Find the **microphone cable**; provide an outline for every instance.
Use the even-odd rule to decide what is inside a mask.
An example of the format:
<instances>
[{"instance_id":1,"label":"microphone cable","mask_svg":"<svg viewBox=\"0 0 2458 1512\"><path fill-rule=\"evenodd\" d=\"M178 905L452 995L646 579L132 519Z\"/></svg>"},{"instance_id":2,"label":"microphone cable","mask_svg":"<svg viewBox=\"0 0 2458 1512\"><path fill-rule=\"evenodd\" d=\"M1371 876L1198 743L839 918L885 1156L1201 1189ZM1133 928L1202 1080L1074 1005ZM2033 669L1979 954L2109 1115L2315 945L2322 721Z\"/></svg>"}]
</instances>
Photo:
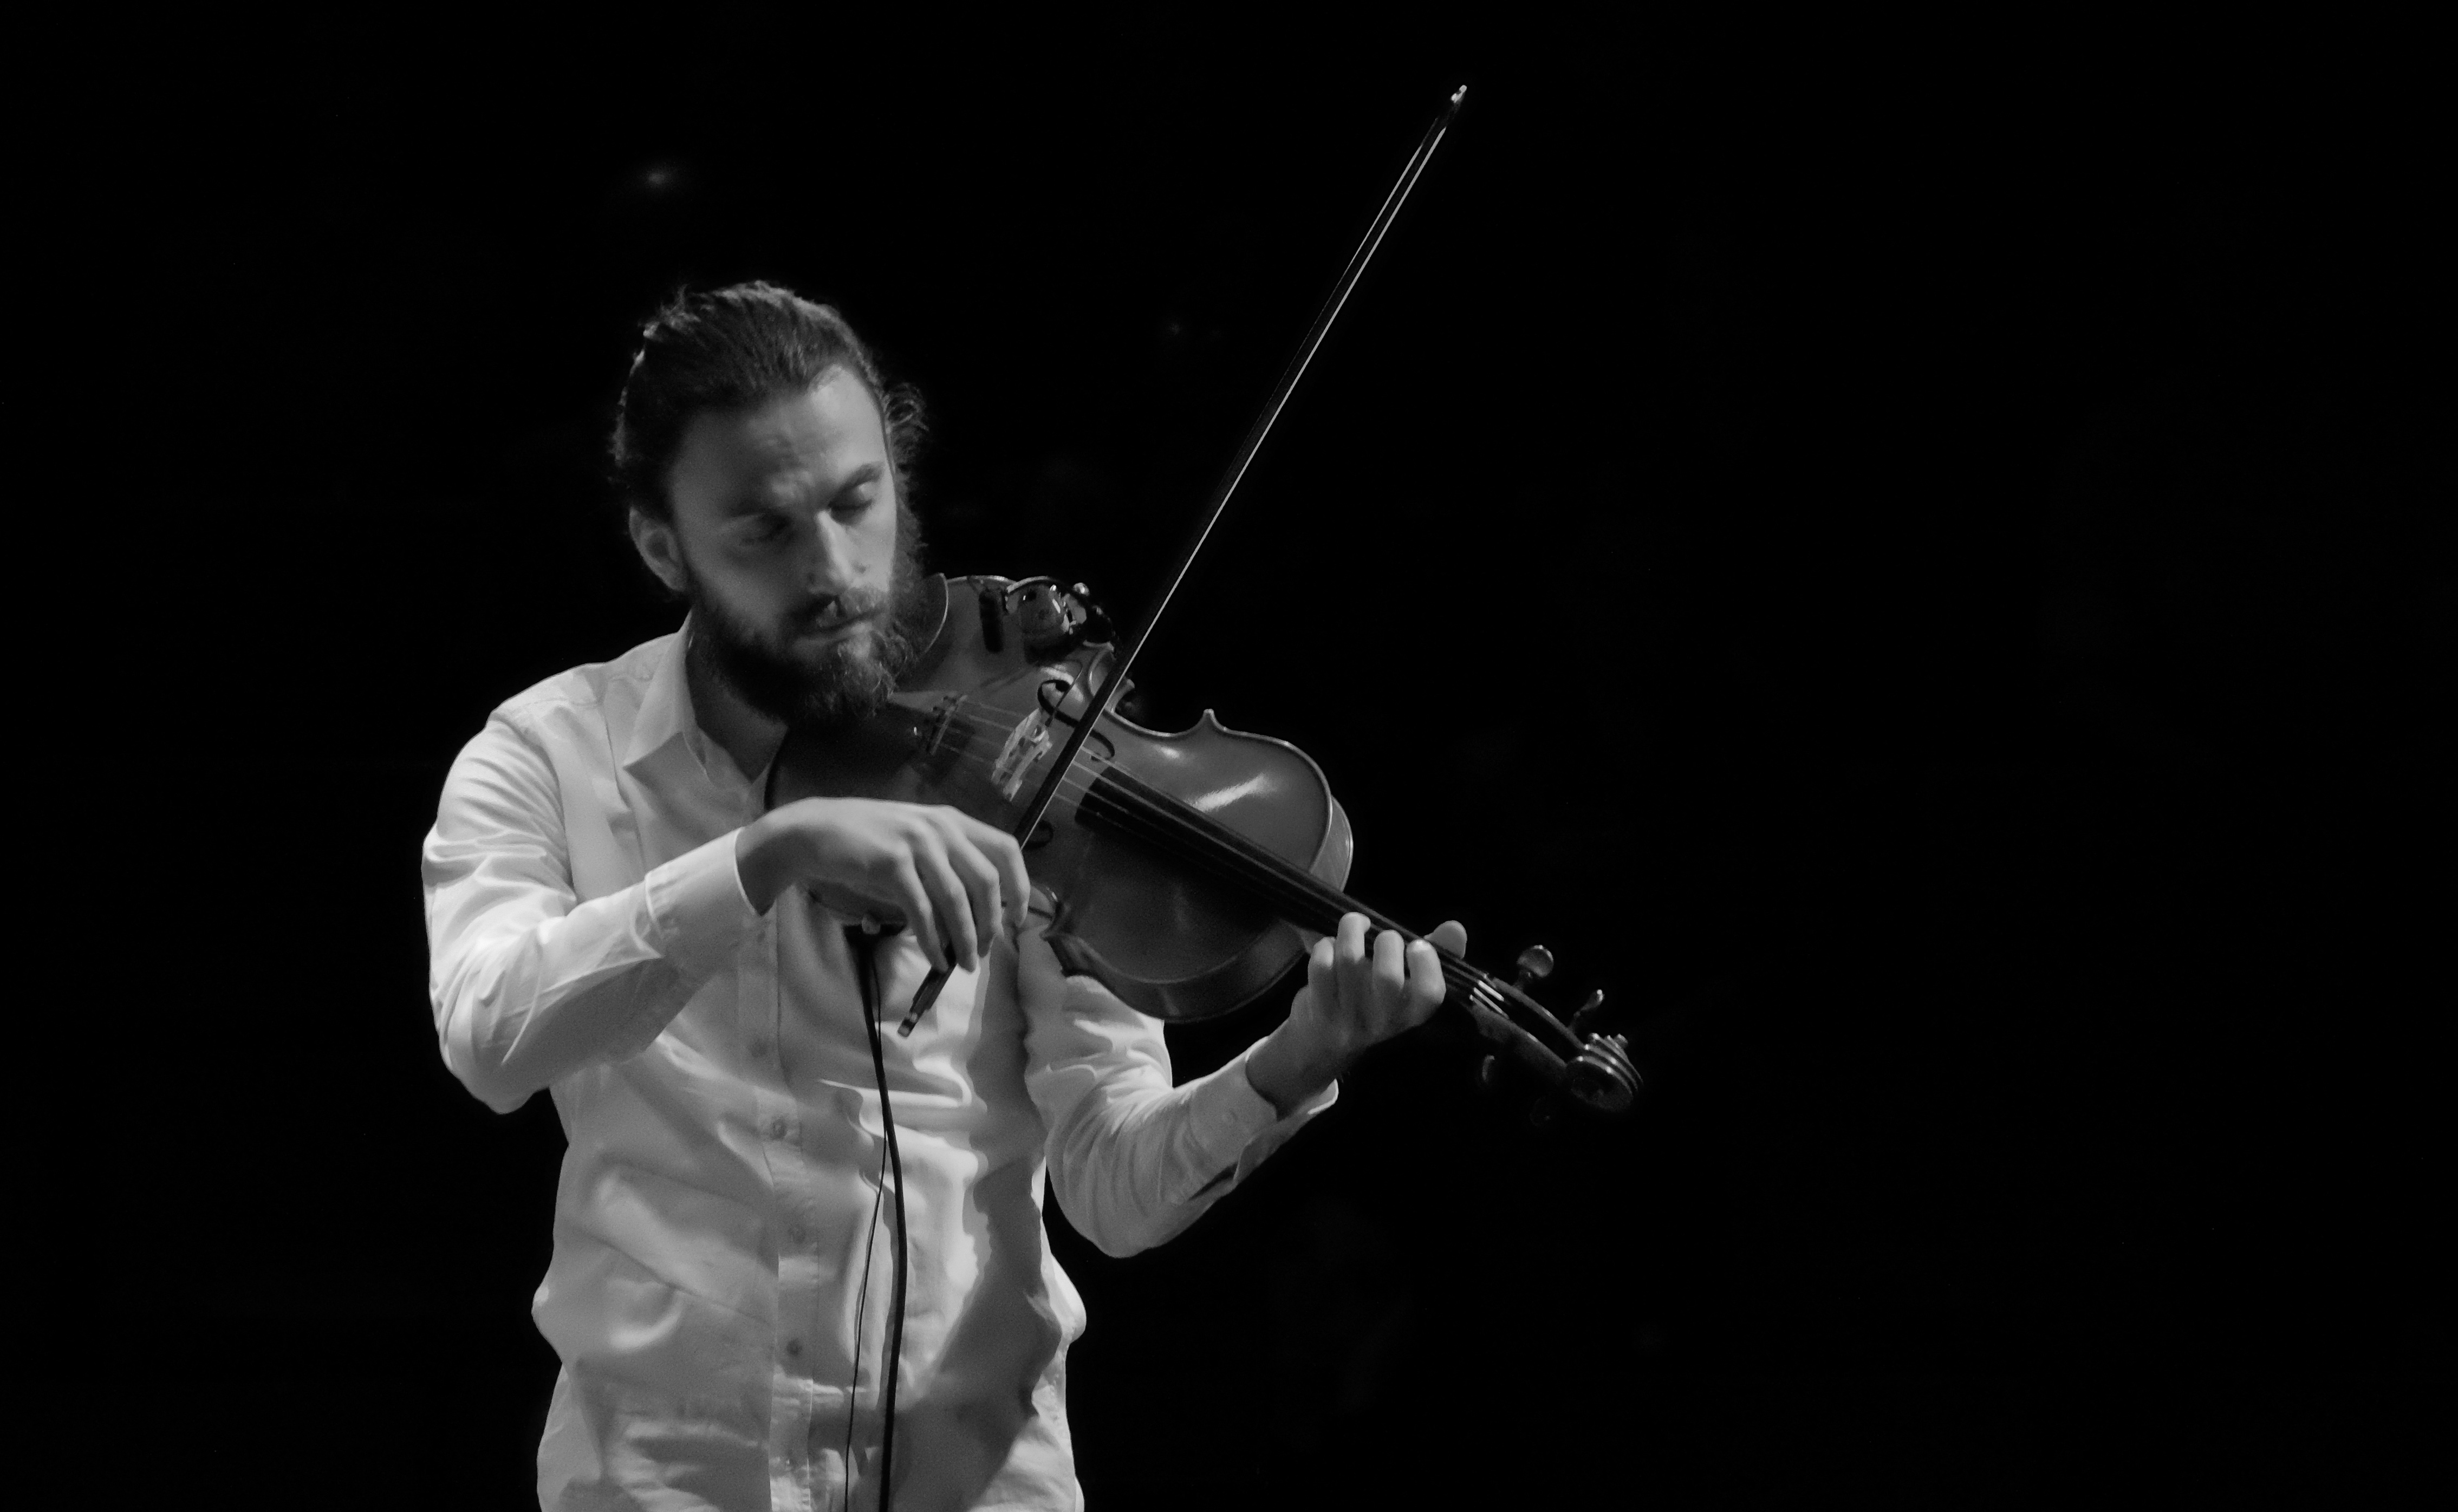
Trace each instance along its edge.
<instances>
[{"instance_id":1,"label":"microphone cable","mask_svg":"<svg viewBox=\"0 0 2458 1512\"><path fill-rule=\"evenodd\" d=\"M906 1211L900 1153L885 1067L881 1023L881 990L877 971L877 947L881 931L875 922L847 927L844 933L855 959L865 1025L879 1096L888 1171L894 1184L893 1272L890 1305L885 1330L883 1370L883 1424L881 1440L879 1512L891 1512L895 1413L908 1271ZM848 1403L848 1429L850 1433L852 1404ZM859 1360L860 1335L854 1341Z\"/></svg>"},{"instance_id":2,"label":"microphone cable","mask_svg":"<svg viewBox=\"0 0 2458 1512\"><path fill-rule=\"evenodd\" d=\"M883 1168L880 1181L875 1185L874 1205L865 1224L865 1244L853 1329L853 1376L846 1398L845 1423L841 1445L841 1460L844 1466L848 1492L852 1483L853 1445L862 1360L861 1347L867 1312L868 1288L876 1248L876 1232L885 1193L885 1172Z\"/></svg>"}]
</instances>

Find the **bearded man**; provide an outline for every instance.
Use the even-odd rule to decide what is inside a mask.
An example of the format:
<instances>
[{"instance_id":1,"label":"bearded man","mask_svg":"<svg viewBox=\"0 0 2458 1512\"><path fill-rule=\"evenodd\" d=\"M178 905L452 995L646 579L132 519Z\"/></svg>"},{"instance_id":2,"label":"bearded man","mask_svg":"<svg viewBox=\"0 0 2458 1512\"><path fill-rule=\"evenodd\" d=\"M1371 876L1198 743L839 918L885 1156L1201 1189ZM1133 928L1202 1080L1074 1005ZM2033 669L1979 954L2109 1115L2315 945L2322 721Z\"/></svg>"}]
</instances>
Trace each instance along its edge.
<instances>
[{"instance_id":1,"label":"bearded man","mask_svg":"<svg viewBox=\"0 0 2458 1512\"><path fill-rule=\"evenodd\" d=\"M1363 1048L1425 1020L1445 993L1436 951L1348 919L1314 950L1287 1020L1216 1073L1174 1087L1160 1025L1061 967L1031 919L1023 856L1011 837L947 807L813 797L763 812L764 775L790 727L839 725L875 713L914 659L918 534L905 493L918 414L836 312L762 283L680 297L647 326L614 426L614 476L641 560L689 609L679 632L547 680L502 704L453 764L424 855L434 1015L445 1062L477 1098L506 1113L548 1088L567 1134L551 1261L532 1311L562 1361L538 1460L542 1507L819 1508L1080 1507L1065 1412L1065 1355L1085 1315L1040 1226L1045 1173L1072 1222L1108 1253L1128 1254L1177 1235L1337 1096L1336 1077ZM881 1393L894 1293L880 1211L892 1187L861 984L867 963L892 1014L935 968L952 975L912 1036L884 1040L911 1253L892 1419ZM849 928L869 915L908 923L869 950ZM1447 923L1434 939L1460 951L1465 933Z\"/></svg>"}]
</instances>

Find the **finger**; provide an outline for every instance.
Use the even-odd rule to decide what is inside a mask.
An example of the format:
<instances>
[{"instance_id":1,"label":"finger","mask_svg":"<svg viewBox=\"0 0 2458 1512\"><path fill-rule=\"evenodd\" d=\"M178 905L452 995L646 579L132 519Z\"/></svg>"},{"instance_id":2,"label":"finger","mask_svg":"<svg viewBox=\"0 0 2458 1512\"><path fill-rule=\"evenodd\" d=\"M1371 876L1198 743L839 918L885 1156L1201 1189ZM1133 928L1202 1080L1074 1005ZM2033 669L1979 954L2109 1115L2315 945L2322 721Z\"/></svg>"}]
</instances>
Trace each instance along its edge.
<instances>
[{"instance_id":1,"label":"finger","mask_svg":"<svg viewBox=\"0 0 2458 1512\"><path fill-rule=\"evenodd\" d=\"M938 925L953 965L969 971L978 967L978 940L970 900L948 854L934 835L914 846L916 867L922 883L931 901Z\"/></svg>"},{"instance_id":2,"label":"finger","mask_svg":"<svg viewBox=\"0 0 2458 1512\"><path fill-rule=\"evenodd\" d=\"M909 857L900 862L894 881L908 926L932 967L941 970L948 969L947 956L930 900Z\"/></svg>"},{"instance_id":3,"label":"finger","mask_svg":"<svg viewBox=\"0 0 2458 1512\"><path fill-rule=\"evenodd\" d=\"M1434 945L1425 939L1410 942L1406 951L1406 985L1410 1023L1421 1023L1438 1007L1448 995L1448 984L1442 970L1441 959Z\"/></svg>"},{"instance_id":4,"label":"finger","mask_svg":"<svg viewBox=\"0 0 2458 1512\"><path fill-rule=\"evenodd\" d=\"M964 831L952 830L945 849L946 857L965 892L974 935L983 949L1007 934L1002 881L997 868Z\"/></svg>"},{"instance_id":5,"label":"finger","mask_svg":"<svg viewBox=\"0 0 2458 1512\"><path fill-rule=\"evenodd\" d=\"M950 809L963 825L963 831L999 872L1009 929L1022 929L1028 916L1031 886L1020 843L1009 833Z\"/></svg>"},{"instance_id":6,"label":"finger","mask_svg":"<svg viewBox=\"0 0 2458 1512\"><path fill-rule=\"evenodd\" d=\"M1464 956L1467 949L1467 933L1463 925L1457 921L1448 921L1434 928L1427 938L1436 946L1456 956Z\"/></svg>"},{"instance_id":7,"label":"finger","mask_svg":"<svg viewBox=\"0 0 2458 1512\"><path fill-rule=\"evenodd\" d=\"M1338 960L1336 943L1329 936L1317 941L1309 953L1307 964L1307 991L1311 993L1314 1005L1319 1008L1337 1008L1341 1002L1337 984Z\"/></svg>"},{"instance_id":8,"label":"finger","mask_svg":"<svg viewBox=\"0 0 2458 1512\"><path fill-rule=\"evenodd\" d=\"M1366 938L1369 925L1364 915L1352 912L1342 916L1337 932L1337 957L1341 963L1354 971L1364 965L1367 959Z\"/></svg>"},{"instance_id":9,"label":"finger","mask_svg":"<svg viewBox=\"0 0 2458 1512\"><path fill-rule=\"evenodd\" d=\"M1408 943L1398 930L1384 930L1375 936L1372 944L1372 971L1373 1001L1378 1021L1403 1013L1408 985L1407 965Z\"/></svg>"}]
</instances>

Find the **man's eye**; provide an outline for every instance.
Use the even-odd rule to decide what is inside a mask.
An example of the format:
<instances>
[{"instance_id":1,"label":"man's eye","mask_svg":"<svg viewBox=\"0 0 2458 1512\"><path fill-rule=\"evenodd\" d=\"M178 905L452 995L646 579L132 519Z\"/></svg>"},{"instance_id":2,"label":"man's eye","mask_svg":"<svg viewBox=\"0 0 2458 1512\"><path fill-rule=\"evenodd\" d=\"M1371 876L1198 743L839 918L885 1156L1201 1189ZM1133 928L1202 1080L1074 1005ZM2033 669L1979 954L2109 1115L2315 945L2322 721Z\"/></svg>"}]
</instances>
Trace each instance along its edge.
<instances>
[{"instance_id":1,"label":"man's eye","mask_svg":"<svg viewBox=\"0 0 2458 1512\"><path fill-rule=\"evenodd\" d=\"M749 525L742 532L743 538L754 543L772 542L781 538L787 532L784 523L772 516L763 516Z\"/></svg>"}]
</instances>

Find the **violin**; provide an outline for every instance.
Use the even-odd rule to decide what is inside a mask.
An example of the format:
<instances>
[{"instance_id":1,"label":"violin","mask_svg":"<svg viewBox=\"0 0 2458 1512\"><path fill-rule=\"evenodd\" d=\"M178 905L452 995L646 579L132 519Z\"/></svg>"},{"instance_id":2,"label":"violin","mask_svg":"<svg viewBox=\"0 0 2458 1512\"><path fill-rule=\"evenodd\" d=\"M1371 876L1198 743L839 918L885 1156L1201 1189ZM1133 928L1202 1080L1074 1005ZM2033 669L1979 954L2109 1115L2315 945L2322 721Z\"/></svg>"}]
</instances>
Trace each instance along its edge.
<instances>
[{"instance_id":1,"label":"violin","mask_svg":"<svg viewBox=\"0 0 2458 1512\"><path fill-rule=\"evenodd\" d=\"M1318 765L1292 743L1224 728L1207 710L1195 727L1173 735L1145 728L1113 711L1086 712L1117 683L1115 645L1096 638L1107 619L1080 587L1067 590L1051 579L927 578L918 621L932 629L927 648L882 712L850 728L791 732L770 770L771 807L812 797L855 797L949 806L1019 836L1030 878L1053 909L1044 934L1068 972L1092 976L1132 1007L1168 1022L1193 1022L1235 1011L1263 995L1350 911L1412 942L1421 936L1342 891L1353 854L1349 823ZM1517 981L1504 982L1438 946L1450 1009L1561 1100L1606 1114L1629 1108L1640 1084L1622 1036L1592 1032L1600 991L1566 1025L1524 990L1552 965L1541 947L1522 955ZM1037 818L1032 783L1061 739L1082 731L1079 751ZM908 1034L945 977L933 976L899 1030Z\"/></svg>"},{"instance_id":2,"label":"violin","mask_svg":"<svg viewBox=\"0 0 2458 1512\"><path fill-rule=\"evenodd\" d=\"M1112 711L1136 658L1336 317L1460 108L1464 86L1427 132L1216 490L1208 515L1151 617L1121 651L1088 591L1046 578L927 578L915 618L925 649L881 712L847 729L791 731L770 767L769 806L815 797L856 797L950 806L1018 839L1031 880L1054 911L1044 935L1068 971L1092 976L1133 1007L1165 1021L1191 1022L1233 1011L1260 998L1351 911L1410 942L1424 937L1343 892L1353 850L1349 823L1318 765L1291 743L1223 728L1207 710L1195 728L1172 735L1145 728ZM1509 983L1436 945L1448 989L1446 1005L1494 1047L1481 1071L1490 1087L1504 1058L1531 1074L1558 1101L1610 1115L1631 1108L1641 1084L1623 1036L1594 1032L1601 991L1564 1023L1525 990L1552 968L1542 946L1524 951ZM934 969L898 1031L909 1034L948 978Z\"/></svg>"}]
</instances>

